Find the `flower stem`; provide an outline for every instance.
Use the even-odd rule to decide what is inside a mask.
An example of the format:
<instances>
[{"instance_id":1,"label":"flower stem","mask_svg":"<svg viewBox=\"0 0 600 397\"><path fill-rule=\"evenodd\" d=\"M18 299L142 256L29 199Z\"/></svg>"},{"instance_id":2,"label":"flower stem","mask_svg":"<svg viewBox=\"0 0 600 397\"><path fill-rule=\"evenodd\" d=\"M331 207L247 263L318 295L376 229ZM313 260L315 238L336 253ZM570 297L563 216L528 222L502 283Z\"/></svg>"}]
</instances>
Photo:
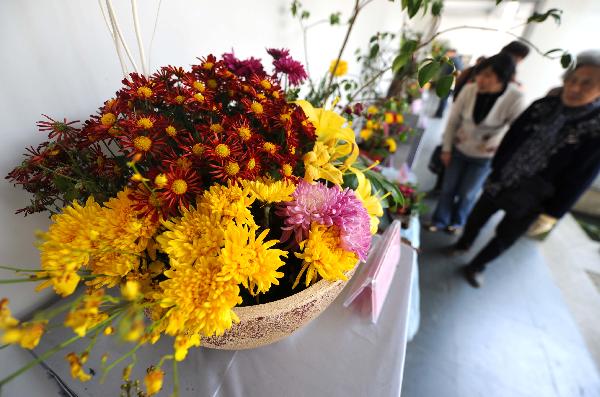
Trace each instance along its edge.
<instances>
[{"instance_id":1,"label":"flower stem","mask_svg":"<svg viewBox=\"0 0 600 397\"><path fill-rule=\"evenodd\" d=\"M117 365L123 361L128 357L132 355L142 346L141 344L137 344L134 348L127 353L116 360L107 367L104 370L101 378L99 383L103 383L106 377L111 370Z\"/></svg>"},{"instance_id":2,"label":"flower stem","mask_svg":"<svg viewBox=\"0 0 600 397\"><path fill-rule=\"evenodd\" d=\"M17 272L39 272L43 270L39 269L26 269L14 267L0 265L0 269L11 270Z\"/></svg>"},{"instance_id":3,"label":"flower stem","mask_svg":"<svg viewBox=\"0 0 600 397\"><path fill-rule=\"evenodd\" d=\"M10 284L17 283L30 282L34 282L42 280L48 279L48 277L44 277L42 278L33 278L13 279L6 279L0 280L0 284Z\"/></svg>"},{"instance_id":4,"label":"flower stem","mask_svg":"<svg viewBox=\"0 0 600 397\"><path fill-rule=\"evenodd\" d=\"M173 360L173 374L174 382L173 395L174 397L178 397L179 393L179 378L178 373L177 360Z\"/></svg>"},{"instance_id":5,"label":"flower stem","mask_svg":"<svg viewBox=\"0 0 600 397\"><path fill-rule=\"evenodd\" d=\"M269 228L269 220L271 207L270 205L266 205L263 207L264 213L264 219L265 217L264 224L265 228Z\"/></svg>"},{"instance_id":6,"label":"flower stem","mask_svg":"<svg viewBox=\"0 0 600 397\"><path fill-rule=\"evenodd\" d=\"M54 347L48 351L41 355L36 359L31 361L27 364L0 381L0 387L1 387L10 381L23 373L47 358L51 356L55 353L61 350L67 346L80 339L80 335L76 335L69 339Z\"/></svg>"},{"instance_id":7,"label":"flower stem","mask_svg":"<svg viewBox=\"0 0 600 397\"><path fill-rule=\"evenodd\" d=\"M6 384L15 378L28 370L39 363L48 358L57 352L68 346L76 341L81 338L78 334L69 339L55 346L27 364L11 374L0 381L0 389ZM110 321L115 317L121 313L118 311L113 313L110 317L89 330L88 332L90 332L101 327Z\"/></svg>"}]
</instances>

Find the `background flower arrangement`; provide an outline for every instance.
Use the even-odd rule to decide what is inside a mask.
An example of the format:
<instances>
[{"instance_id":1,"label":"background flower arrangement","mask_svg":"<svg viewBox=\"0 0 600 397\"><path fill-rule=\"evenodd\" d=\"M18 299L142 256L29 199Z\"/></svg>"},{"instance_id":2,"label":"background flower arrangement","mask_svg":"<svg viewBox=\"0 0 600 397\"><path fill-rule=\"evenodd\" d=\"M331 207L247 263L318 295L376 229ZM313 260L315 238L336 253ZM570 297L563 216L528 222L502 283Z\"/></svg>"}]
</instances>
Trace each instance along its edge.
<instances>
[{"instance_id":1,"label":"background flower arrangement","mask_svg":"<svg viewBox=\"0 0 600 397\"><path fill-rule=\"evenodd\" d=\"M418 185L411 183L399 183L398 185L404 201L402 205L397 207L397 208L393 215L400 216L403 222L409 223L408 222L411 216L419 215L426 210L426 206L423 203L423 199L426 193L418 191Z\"/></svg>"},{"instance_id":2,"label":"background flower arrangement","mask_svg":"<svg viewBox=\"0 0 600 397\"><path fill-rule=\"evenodd\" d=\"M370 105L366 110L366 114L363 125L359 134L359 146L362 154L372 160L377 161L384 162L392 156L397 150L398 145L404 143L413 131L411 127L404 123L404 114L408 113L408 106L405 102L394 99L385 101L381 106Z\"/></svg>"}]
</instances>

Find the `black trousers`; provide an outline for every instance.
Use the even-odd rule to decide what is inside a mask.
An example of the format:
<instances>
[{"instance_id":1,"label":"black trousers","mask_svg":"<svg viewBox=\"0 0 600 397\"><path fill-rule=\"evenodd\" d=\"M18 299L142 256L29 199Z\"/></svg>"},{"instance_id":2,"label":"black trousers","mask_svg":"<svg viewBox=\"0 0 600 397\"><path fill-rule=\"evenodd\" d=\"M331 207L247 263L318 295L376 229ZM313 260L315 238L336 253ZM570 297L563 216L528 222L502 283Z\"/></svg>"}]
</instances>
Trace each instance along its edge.
<instances>
[{"instance_id":1,"label":"black trousers","mask_svg":"<svg viewBox=\"0 0 600 397\"><path fill-rule=\"evenodd\" d=\"M480 272L484 270L487 263L496 258L511 246L527 231L530 226L540 214L537 211L517 217L508 212L504 216L498 225L494 236L488 243L472 260L469 265L473 269ZM484 192L480 197L471 212L467 220L462 236L456 244L456 247L462 249L468 249L476 239L480 231L494 213L501 209L491 196Z\"/></svg>"}]
</instances>

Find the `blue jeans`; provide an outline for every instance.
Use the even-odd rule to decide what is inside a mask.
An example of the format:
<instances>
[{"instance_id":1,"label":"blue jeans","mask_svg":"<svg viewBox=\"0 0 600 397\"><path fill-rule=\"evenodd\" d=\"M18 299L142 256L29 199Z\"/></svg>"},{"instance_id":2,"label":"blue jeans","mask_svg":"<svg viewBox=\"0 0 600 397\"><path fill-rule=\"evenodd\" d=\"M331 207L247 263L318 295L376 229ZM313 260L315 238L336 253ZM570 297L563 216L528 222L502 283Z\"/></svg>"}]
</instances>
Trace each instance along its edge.
<instances>
[{"instance_id":1,"label":"blue jeans","mask_svg":"<svg viewBox=\"0 0 600 397\"><path fill-rule=\"evenodd\" d=\"M467 156L454 148L452 152L451 162L445 171L441 194L432 219L432 224L440 228L444 228L449 226L462 227L465 223L468 215L484 182L490 171L491 159L483 158L475 158Z\"/></svg>"}]
</instances>

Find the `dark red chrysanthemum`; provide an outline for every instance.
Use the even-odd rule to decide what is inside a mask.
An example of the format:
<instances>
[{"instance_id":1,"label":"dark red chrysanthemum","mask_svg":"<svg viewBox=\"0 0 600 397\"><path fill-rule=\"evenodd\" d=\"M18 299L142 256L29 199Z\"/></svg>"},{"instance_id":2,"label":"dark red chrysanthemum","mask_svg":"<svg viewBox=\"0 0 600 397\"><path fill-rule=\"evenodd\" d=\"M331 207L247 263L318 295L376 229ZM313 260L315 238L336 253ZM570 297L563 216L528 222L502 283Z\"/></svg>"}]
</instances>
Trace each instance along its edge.
<instances>
[{"instance_id":1,"label":"dark red chrysanthemum","mask_svg":"<svg viewBox=\"0 0 600 397\"><path fill-rule=\"evenodd\" d=\"M233 52L229 53L224 53L222 56L225 64L229 70L235 74L248 78L253 75L265 75L264 69L260 60L253 57L251 57L245 60L241 60L236 57Z\"/></svg>"}]
</instances>

